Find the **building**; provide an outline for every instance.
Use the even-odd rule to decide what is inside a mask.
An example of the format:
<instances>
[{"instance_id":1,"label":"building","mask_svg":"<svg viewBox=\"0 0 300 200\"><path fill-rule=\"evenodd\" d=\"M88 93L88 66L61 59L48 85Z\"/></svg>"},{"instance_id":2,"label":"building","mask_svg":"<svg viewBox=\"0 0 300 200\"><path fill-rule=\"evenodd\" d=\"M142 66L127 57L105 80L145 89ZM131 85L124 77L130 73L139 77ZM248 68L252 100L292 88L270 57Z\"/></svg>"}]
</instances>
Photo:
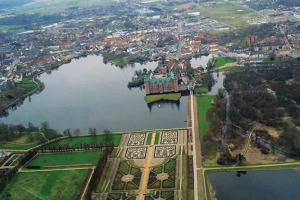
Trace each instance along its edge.
<instances>
[{"instance_id":1,"label":"building","mask_svg":"<svg viewBox=\"0 0 300 200\"><path fill-rule=\"evenodd\" d=\"M151 72L147 75L145 76L144 83L146 95L173 92L179 92L179 88L178 79L176 75L171 71L170 71L166 65L162 64L153 72Z\"/></svg>"}]
</instances>

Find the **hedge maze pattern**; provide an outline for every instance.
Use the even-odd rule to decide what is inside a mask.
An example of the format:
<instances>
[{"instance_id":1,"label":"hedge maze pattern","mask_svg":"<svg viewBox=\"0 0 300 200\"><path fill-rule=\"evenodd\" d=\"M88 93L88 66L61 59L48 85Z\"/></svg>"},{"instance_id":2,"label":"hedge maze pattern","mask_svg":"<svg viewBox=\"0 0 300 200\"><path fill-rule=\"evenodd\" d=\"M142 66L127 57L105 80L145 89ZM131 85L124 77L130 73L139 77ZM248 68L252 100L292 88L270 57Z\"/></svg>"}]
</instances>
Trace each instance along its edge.
<instances>
[{"instance_id":1,"label":"hedge maze pattern","mask_svg":"<svg viewBox=\"0 0 300 200\"><path fill-rule=\"evenodd\" d=\"M169 158L173 157L176 153L176 146L174 145L170 146L156 146L155 149L154 157L157 158Z\"/></svg>"},{"instance_id":2,"label":"hedge maze pattern","mask_svg":"<svg viewBox=\"0 0 300 200\"><path fill-rule=\"evenodd\" d=\"M120 162L118 170L112 186L112 190L117 191L117 190L121 191L128 190L137 190L139 187L142 173L140 169L138 168L132 167L127 161L124 161ZM126 176L127 175L132 175L133 177L133 179L129 181L126 182L122 181L122 177Z\"/></svg>"},{"instance_id":3,"label":"hedge maze pattern","mask_svg":"<svg viewBox=\"0 0 300 200\"><path fill-rule=\"evenodd\" d=\"M156 191L154 195L149 195L145 196L145 200L153 200L160 199L171 200L175 200L174 193L174 191Z\"/></svg>"},{"instance_id":4,"label":"hedge maze pattern","mask_svg":"<svg viewBox=\"0 0 300 200\"><path fill-rule=\"evenodd\" d=\"M127 147L128 146L140 146L144 145L146 136L146 133L134 133L136 134L131 134L129 139Z\"/></svg>"},{"instance_id":5,"label":"hedge maze pattern","mask_svg":"<svg viewBox=\"0 0 300 200\"><path fill-rule=\"evenodd\" d=\"M176 184L176 159L169 159L165 164L158 166L154 167L151 171L149 175L148 184L148 189L158 189L156 190L165 189L174 189ZM157 178L159 174L161 174L164 173L168 174L168 178L164 180L158 180Z\"/></svg>"},{"instance_id":6,"label":"hedge maze pattern","mask_svg":"<svg viewBox=\"0 0 300 200\"><path fill-rule=\"evenodd\" d=\"M130 148L127 148L127 150L125 156L128 159L145 159L147 151L147 147L134 147Z\"/></svg>"},{"instance_id":7,"label":"hedge maze pattern","mask_svg":"<svg viewBox=\"0 0 300 200\"><path fill-rule=\"evenodd\" d=\"M172 131L163 131L159 132L161 136L161 140L160 144L177 144L178 142L178 131L174 131L176 130Z\"/></svg>"}]
</instances>

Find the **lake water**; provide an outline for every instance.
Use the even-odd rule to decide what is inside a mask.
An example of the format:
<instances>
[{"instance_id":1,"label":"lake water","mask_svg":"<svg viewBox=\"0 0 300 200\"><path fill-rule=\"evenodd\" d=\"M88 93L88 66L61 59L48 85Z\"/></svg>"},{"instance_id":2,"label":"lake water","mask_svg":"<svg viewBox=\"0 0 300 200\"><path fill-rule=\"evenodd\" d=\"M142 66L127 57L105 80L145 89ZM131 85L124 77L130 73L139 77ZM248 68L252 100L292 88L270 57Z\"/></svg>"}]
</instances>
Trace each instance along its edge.
<instances>
[{"instance_id":1,"label":"lake water","mask_svg":"<svg viewBox=\"0 0 300 200\"><path fill-rule=\"evenodd\" d=\"M145 92L139 88L127 89L127 83L131 80L135 70L146 68L152 70L156 68L158 62L151 62L144 65L137 64L122 68L102 63L102 56L88 56L88 57L73 61L60 67L57 71L52 71L51 75L45 73L39 78L45 85L45 89L42 93L31 96L31 101L27 98L23 104L15 110L10 110L8 118L0 118L1 122L12 124L22 124L26 125L30 122L36 125L40 124L44 121L48 121L51 127L60 131L66 128L74 129L79 127L83 132L90 128L94 127L101 131L106 128L114 131L123 131L147 129L181 127L186 127L185 121L187 117L187 97L182 97L179 104L169 103L163 103L159 107L156 103L150 109L144 100Z\"/></svg>"},{"instance_id":2,"label":"lake water","mask_svg":"<svg viewBox=\"0 0 300 200\"><path fill-rule=\"evenodd\" d=\"M210 181L217 193L217 199L220 200L293 200L300 199L299 181L300 179L300 171L296 170L281 170L279 171L253 171L242 174L238 177L236 172L219 172L213 173L208 176L209 181Z\"/></svg>"},{"instance_id":3,"label":"lake water","mask_svg":"<svg viewBox=\"0 0 300 200\"><path fill-rule=\"evenodd\" d=\"M22 124L26 125L30 122L35 125L39 125L44 121L48 121L51 127L60 131L69 128L74 129L79 127L83 133L89 128L96 128L100 131L106 128L115 131L125 131L164 128L169 128L186 127L187 109L187 97L183 96L179 103L169 102L163 102L148 106L144 100L145 92L139 88L128 89L127 84L134 75L134 71L145 68L153 70L157 67L157 62L150 62L144 65L138 64L121 68L109 64L104 64L101 56L88 56L64 65L50 74L43 73L39 78L45 85L45 90L26 99L22 105L15 110L10 110L7 118L0 118L0 121L9 124ZM205 66L211 55L191 60L192 67Z\"/></svg>"}]
</instances>

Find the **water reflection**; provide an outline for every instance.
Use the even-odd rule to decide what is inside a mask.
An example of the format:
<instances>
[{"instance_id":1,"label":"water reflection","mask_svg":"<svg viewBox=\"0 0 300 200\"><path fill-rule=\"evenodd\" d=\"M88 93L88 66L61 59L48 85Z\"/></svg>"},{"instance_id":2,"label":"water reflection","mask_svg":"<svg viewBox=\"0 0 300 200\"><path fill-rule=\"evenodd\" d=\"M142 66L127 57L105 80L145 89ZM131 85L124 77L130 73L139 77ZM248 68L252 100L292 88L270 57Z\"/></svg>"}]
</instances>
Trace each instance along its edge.
<instances>
[{"instance_id":1,"label":"water reflection","mask_svg":"<svg viewBox=\"0 0 300 200\"><path fill-rule=\"evenodd\" d=\"M178 111L180 111L180 101L181 100L177 101L161 100L161 101L150 103L147 104L148 108L151 113L152 109L152 108L156 108L161 109L168 107L172 107L170 108L173 109L177 108Z\"/></svg>"}]
</instances>

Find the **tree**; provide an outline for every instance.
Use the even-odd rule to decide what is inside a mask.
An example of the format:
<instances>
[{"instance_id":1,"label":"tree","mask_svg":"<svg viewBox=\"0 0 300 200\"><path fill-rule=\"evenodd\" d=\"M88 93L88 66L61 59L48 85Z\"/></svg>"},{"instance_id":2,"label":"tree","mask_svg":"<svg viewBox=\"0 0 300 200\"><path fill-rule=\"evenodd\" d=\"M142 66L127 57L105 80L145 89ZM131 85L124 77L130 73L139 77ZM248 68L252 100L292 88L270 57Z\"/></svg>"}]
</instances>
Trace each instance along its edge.
<instances>
[{"instance_id":1,"label":"tree","mask_svg":"<svg viewBox=\"0 0 300 200\"><path fill-rule=\"evenodd\" d=\"M95 136L96 136L97 132L96 128L89 128L89 134Z\"/></svg>"},{"instance_id":2,"label":"tree","mask_svg":"<svg viewBox=\"0 0 300 200\"><path fill-rule=\"evenodd\" d=\"M72 137L71 131L70 128L68 128L63 131L64 136Z\"/></svg>"},{"instance_id":3,"label":"tree","mask_svg":"<svg viewBox=\"0 0 300 200\"><path fill-rule=\"evenodd\" d=\"M41 125L41 130L44 131L49 129L49 123L46 121L44 121Z\"/></svg>"},{"instance_id":4,"label":"tree","mask_svg":"<svg viewBox=\"0 0 300 200\"><path fill-rule=\"evenodd\" d=\"M78 128L76 128L73 132L73 133L75 136L79 136L81 133L80 129Z\"/></svg>"},{"instance_id":5,"label":"tree","mask_svg":"<svg viewBox=\"0 0 300 200\"><path fill-rule=\"evenodd\" d=\"M236 155L236 160L238 165L243 165L246 159L245 156L239 153L239 154Z\"/></svg>"},{"instance_id":6,"label":"tree","mask_svg":"<svg viewBox=\"0 0 300 200\"><path fill-rule=\"evenodd\" d=\"M112 133L109 129L105 129L103 130L104 138L104 143L106 144L110 144L108 143L112 142L111 132Z\"/></svg>"}]
</instances>

